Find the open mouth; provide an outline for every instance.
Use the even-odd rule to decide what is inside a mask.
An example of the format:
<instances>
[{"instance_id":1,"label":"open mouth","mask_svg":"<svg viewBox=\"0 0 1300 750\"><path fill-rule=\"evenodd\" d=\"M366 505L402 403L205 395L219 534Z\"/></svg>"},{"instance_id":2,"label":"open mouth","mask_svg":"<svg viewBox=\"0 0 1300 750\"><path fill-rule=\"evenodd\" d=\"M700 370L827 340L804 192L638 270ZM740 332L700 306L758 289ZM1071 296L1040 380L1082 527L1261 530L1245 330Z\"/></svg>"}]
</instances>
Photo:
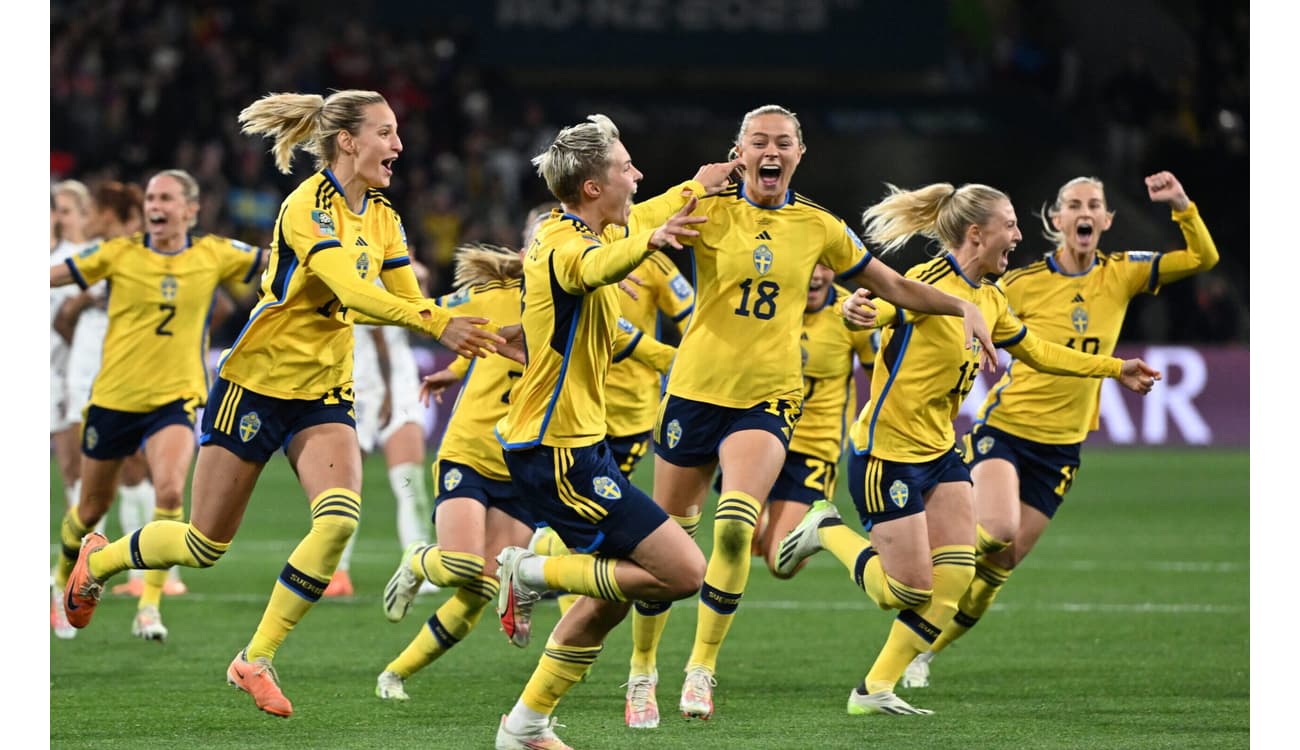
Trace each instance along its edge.
<instances>
[{"instance_id":1,"label":"open mouth","mask_svg":"<svg viewBox=\"0 0 1300 750\"><path fill-rule=\"evenodd\" d=\"M163 226L167 223L167 219L165 215L157 214L153 214L148 217L147 222L151 228L159 228Z\"/></svg>"},{"instance_id":2,"label":"open mouth","mask_svg":"<svg viewBox=\"0 0 1300 750\"><path fill-rule=\"evenodd\" d=\"M1076 228L1076 236L1080 241L1085 243L1091 240L1093 236L1093 226L1089 223L1080 223Z\"/></svg>"},{"instance_id":3,"label":"open mouth","mask_svg":"<svg viewBox=\"0 0 1300 750\"><path fill-rule=\"evenodd\" d=\"M758 174L758 179L761 185L768 188L774 188L778 185L781 174L781 166L774 164L767 164L759 167Z\"/></svg>"},{"instance_id":4,"label":"open mouth","mask_svg":"<svg viewBox=\"0 0 1300 750\"><path fill-rule=\"evenodd\" d=\"M391 157L381 161L381 166L385 169L385 174L391 176L393 169L393 165L397 158L398 157Z\"/></svg>"}]
</instances>

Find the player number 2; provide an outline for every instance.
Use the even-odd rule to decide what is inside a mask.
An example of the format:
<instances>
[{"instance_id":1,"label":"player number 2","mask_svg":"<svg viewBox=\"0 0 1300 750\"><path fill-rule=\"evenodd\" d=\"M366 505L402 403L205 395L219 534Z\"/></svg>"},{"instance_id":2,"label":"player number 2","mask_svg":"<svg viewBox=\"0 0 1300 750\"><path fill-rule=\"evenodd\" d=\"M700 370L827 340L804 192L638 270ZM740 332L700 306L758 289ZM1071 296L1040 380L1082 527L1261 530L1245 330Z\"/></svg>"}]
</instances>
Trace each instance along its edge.
<instances>
[{"instance_id":1,"label":"player number 2","mask_svg":"<svg viewBox=\"0 0 1300 750\"><path fill-rule=\"evenodd\" d=\"M155 330L156 334L162 336L170 336L175 335L173 331L167 329L168 324L172 321L176 313L177 309L174 304L160 304L159 309L164 315L163 319L158 325Z\"/></svg>"}]
</instances>

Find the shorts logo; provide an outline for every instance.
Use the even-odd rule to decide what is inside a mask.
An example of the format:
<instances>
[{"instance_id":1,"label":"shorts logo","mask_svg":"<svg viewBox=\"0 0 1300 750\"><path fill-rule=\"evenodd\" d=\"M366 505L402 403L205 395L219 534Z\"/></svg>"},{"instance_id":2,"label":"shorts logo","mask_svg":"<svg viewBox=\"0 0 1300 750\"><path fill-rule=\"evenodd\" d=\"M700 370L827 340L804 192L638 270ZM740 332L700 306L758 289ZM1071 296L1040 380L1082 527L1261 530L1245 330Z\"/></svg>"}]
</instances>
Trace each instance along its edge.
<instances>
[{"instance_id":1,"label":"shorts logo","mask_svg":"<svg viewBox=\"0 0 1300 750\"><path fill-rule=\"evenodd\" d=\"M370 255L364 251L358 258L356 262L356 269L360 278L365 279L370 268Z\"/></svg>"},{"instance_id":2,"label":"shorts logo","mask_svg":"<svg viewBox=\"0 0 1300 750\"><path fill-rule=\"evenodd\" d=\"M616 500L621 498L621 490L615 481L604 475L593 478L593 488L597 495L608 500Z\"/></svg>"},{"instance_id":3,"label":"shorts logo","mask_svg":"<svg viewBox=\"0 0 1300 750\"><path fill-rule=\"evenodd\" d=\"M87 449L94 450L98 442L98 435L97 430L93 427L87 427L85 431L85 442Z\"/></svg>"},{"instance_id":4,"label":"shorts logo","mask_svg":"<svg viewBox=\"0 0 1300 750\"><path fill-rule=\"evenodd\" d=\"M177 279L173 276L167 275L161 280L160 289L163 299L170 302L175 300L178 290L179 285Z\"/></svg>"},{"instance_id":5,"label":"shorts logo","mask_svg":"<svg viewBox=\"0 0 1300 750\"><path fill-rule=\"evenodd\" d=\"M675 448L678 444L682 436L682 431L681 426L678 420L672 419L666 427L665 432L669 448Z\"/></svg>"},{"instance_id":6,"label":"shorts logo","mask_svg":"<svg viewBox=\"0 0 1300 750\"><path fill-rule=\"evenodd\" d=\"M239 428L239 437L245 443L250 442L258 433L262 424L259 415L255 412L250 412L240 417Z\"/></svg>"},{"instance_id":7,"label":"shorts logo","mask_svg":"<svg viewBox=\"0 0 1300 750\"><path fill-rule=\"evenodd\" d=\"M1074 330L1079 333L1086 333L1089 323L1089 316L1085 308L1081 307L1075 307L1071 313L1071 324Z\"/></svg>"},{"instance_id":8,"label":"shorts logo","mask_svg":"<svg viewBox=\"0 0 1300 750\"><path fill-rule=\"evenodd\" d=\"M899 508L905 507L907 503L909 493L907 485L900 480L895 480L891 485L889 489L889 495L892 502Z\"/></svg>"},{"instance_id":9,"label":"shorts logo","mask_svg":"<svg viewBox=\"0 0 1300 750\"><path fill-rule=\"evenodd\" d=\"M753 252L753 263L759 275L765 275L771 268L773 261L773 255L767 244L760 244Z\"/></svg>"},{"instance_id":10,"label":"shorts logo","mask_svg":"<svg viewBox=\"0 0 1300 750\"><path fill-rule=\"evenodd\" d=\"M680 300L686 300L691 296L692 290L690 284L681 275L675 275L672 279L669 284L671 290L676 297Z\"/></svg>"},{"instance_id":11,"label":"shorts logo","mask_svg":"<svg viewBox=\"0 0 1300 750\"><path fill-rule=\"evenodd\" d=\"M446 491L452 491L460 484L463 478L462 472L458 469L452 468L443 475L443 486Z\"/></svg>"},{"instance_id":12,"label":"shorts logo","mask_svg":"<svg viewBox=\"0 0 1300 750\"><path fill-rule=\"evenodd\" d=\"M325 211L318 209L314 209L311 213L311 219L317 226L317 234L322 237L331 237L336 236L336 232L332 217Z\"/></svg>"},{"instance_id":13,"label":"shorts logo","mask_svg":"<svg viewBox=\"0 0 1300 750\"><path fill-rule=\"evenodd\" d=\"M977 452L981 455L986 455L994 447L994 439L990 437L986 437L979 440L976 445Z\"/></svg>"}]
</instances>

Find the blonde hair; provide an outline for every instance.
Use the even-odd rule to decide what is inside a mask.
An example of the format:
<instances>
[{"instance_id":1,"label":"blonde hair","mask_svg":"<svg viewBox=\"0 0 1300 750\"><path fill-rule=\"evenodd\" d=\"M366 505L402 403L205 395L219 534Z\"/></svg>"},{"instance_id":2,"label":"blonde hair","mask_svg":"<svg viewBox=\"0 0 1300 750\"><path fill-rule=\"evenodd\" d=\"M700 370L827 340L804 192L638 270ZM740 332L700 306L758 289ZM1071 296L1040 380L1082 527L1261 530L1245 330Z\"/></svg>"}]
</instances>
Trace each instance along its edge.
<instances>
[{"instance_id":1,"label":"blonde hair","mask_svg":"<svg viewBox=\"0 0 1300 750\"><path fill-rule=\"evenodd\" d=\"M386 104L384 97L377 92L362 90L343 90L334 92L327 98L315 94L271 93L244 108L237 117L243 134L261 134L274 139L272 150L278 170L284 174L290 174L293 151L297 147L314 156L316 169L322 169L333 163L338 154L336 135L343 130L356 135L365 119L364 107L375 104Z\"/></svg>"},{"instance_id":2,"label":"blonde hair","mask_svg":"<svg viewBox=\"0 0 1300 750\"><path fill-rule=\"evenodd\" d=\"M1102 197L1103 205L1106 205L1104 184L1097 177L1081 176L1070 180L1059 188L1055 200L1050 207L1045 202L1038 213L1044 228L1043 237L1058 246L1063 246L1065 242L1065 234L1054 227L1051 222L1060 212L1064 193L1069 189L1077 185L1090 184L1098 188ZM1113 218L1116 212L1107 210L1107 215Z\"/></svg>"},{"instance_id":3,"label":"blonde hair","mask_svg":"<svg viewBox=\"0 0 1300 750\"><path fill-rule=\"evenodd\" d=\"M460 246L456 249L453 282L455 287L460 288L495 281L505 281L522 278L523 274L522 260L517 252L504 247L485 243L472 243Z\"/></svg>"},{"instance_id":4,"label":"blonde hair","mask_svg":"<svg viewBox=\"0 0 1300 750\"><path fill-rule=\"evenodd\" d=\"M64 194L71 196L76 204L78 211L84 215L89 214L91 206L91 193L85 184L75 179L69 179L57 182L51 188L51 198L52 202L57 195Z\"/></svg>"},{"instance_id":5,"label":"blonde hair","mask_svg":"<svg viewBox=\"0 0 1300 750\"><path fill-rule=\"evenodd\" d=\"M967 227L973 225L982 226L991 219L996 205L1009 197L1000 190L981 184L966 184L956 189L949 183L938 183L908 191L886 183L889 192L884 199L865 210L862 216L865 235L869 241L882 247L882 254L901 248L912 236L919 234L939 242L944 249L954 250L962 244Z\"/></svg>"},{"instance_id":6,"label":"blonde hair","mask_svg":"<svg viewBox=\"0 0 1300 750\"><path fill-rule=\"evenodd\" d=\"M183 197L187 203L198 203L200 196L200 188L196 179L185 170L177 169L167 169L156 173L150 180L160 177L171 177L180 183ZM189 224L191 228L197 224L198 218L196 214Z\"/></svg>"},{"instance_id":7,"label":"blonde hair","mask_svg":"<svg viewBox=\"0 0 1300 750\"><path fill-rule=\"evenodd\" d=\"M801 151L806 148L803 140L801 124L795 113L779 105L769 104L761 106L750 111L743 116L735 141L736 144L740 144L749 128L752 121L755 117L770 114L778 114L786 117L791 120L795 128L796 136ZM733 146L728 158L735 158L736 150Z\"/></svg>"},{"instance_id":8,"label":"blonde hair","mask_svg":"<svg viewBox=\"0 0 1300 750\"><path fill-rule=\"evenodd\" d=\"M562 203L575 206L580 202L582 186L587 179L603 180L610 163L610 151L619 138L619 131L611 119L601 113L587 116L588 121L562 129L548 148L531 160L539 175L544 179L550 192Z\"/></svg>"}]
</instances>

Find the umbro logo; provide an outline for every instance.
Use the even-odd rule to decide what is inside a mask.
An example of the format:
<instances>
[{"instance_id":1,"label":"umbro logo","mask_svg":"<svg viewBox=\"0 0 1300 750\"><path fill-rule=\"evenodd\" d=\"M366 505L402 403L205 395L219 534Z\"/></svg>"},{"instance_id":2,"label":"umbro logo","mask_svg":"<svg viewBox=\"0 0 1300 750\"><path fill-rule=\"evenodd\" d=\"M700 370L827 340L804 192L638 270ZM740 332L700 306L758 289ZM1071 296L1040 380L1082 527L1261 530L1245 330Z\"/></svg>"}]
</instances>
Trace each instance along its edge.
<instances>
[{"instance_id":1,"label":"umbro logo","mask_svg":"<svg viewBox=\"0 0 1300 750\"><path fill-rule=\"evenodd\" d=\"M772 237L768 231L764 230L764 231L757 235L755 239L762 240L772 240Z\"/></svg>"},{"instance_id":2,"label":"umbro logo","mask_svg":"<svg viewBox=\"0 0 1300 750\"><path fill-rule=\"evenodd\" d=\"M1080 293L1076 293L1076 294L1072 300L1072 303L1085 303L1085 299L1083 297Z\"/></svg>"},{"instance_id":3,"label":"umbro logo","mask_svg":"<svg viewBox=\"0 0 1300 750\"><path fill-rule=\"evenodd\" d=\"M357 246L368 246L368 244L362 237L358 237L355 244Z\"/></svg>"}]
</instances>

